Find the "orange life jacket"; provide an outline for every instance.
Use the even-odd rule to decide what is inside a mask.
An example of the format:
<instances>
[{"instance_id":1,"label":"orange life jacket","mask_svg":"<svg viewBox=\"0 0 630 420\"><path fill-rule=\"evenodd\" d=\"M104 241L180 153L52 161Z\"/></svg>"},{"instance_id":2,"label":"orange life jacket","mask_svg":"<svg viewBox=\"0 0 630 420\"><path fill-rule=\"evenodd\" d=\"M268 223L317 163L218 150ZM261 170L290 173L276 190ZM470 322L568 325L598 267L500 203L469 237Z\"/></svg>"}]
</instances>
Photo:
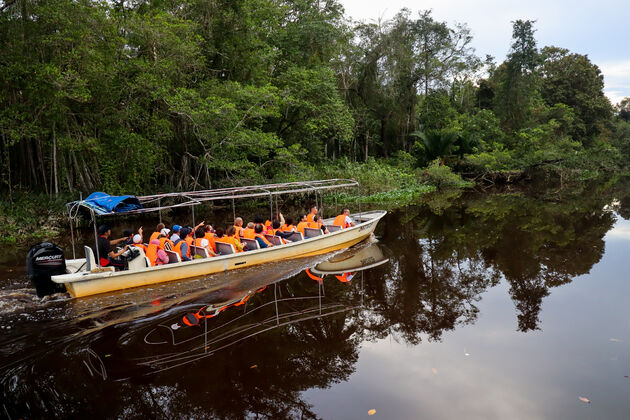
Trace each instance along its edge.
<instances>
[{"instance_id":1,"label":"orange life jacket","mask_svg":"<svg viewBox=\"0 0 630 420\"><path fill-rule=\"evenodd\" d=\"M149 260L152 266L155 266L157 262L157 253L158 249L162 249L160 248L162 247L154 244L149 244L145 255Z\"/></svg>"},{"instance_id":2,"label":"orange life jacket","mask_svg":"<svg viewBox=\"0 0 630 420\"><path fill-rule=\"evenodd\" d=\"M263 240L268 246L272 246L272 244L265 238L263 234L256 234L255 237L257 237Z\"/></svg>"},{"instance_id":3,"label":"orange life jacket","mask_svg":"<svg viewBox=\"0 0 630 420\"><path fill-rule=\"evenodd\" d=\"M315 229L321 229L321 224L320 224L317 222L307 222L308 226L307 227Z\"/></svg>"},{"instance_id":4,"label":"orange life jacket","mask_svg":"<svg viewBox=\"0 0 630 420\"><path fill-rule=\"evenodd\" d=\"M191 254L191 250L189 245L187 248L187 251L186 256L182 255L181 250L181 245L184 243L186 243L186 241L180 239L174 246L172 250L177 253L183 258L184 257L190 258Z\"/></svg>"},{"instance_id":5,"label":"orange life jacket","mask_svg":"<svg viewBox=\"0 0 630 420\"><path fill-rule=\"evenodd\" d=\"M185 241L189 247L190 250L190 246L193 244L193 240L194 240L192 236L187 236L185 239Z\"/></svg>"},{"instance_id":6,"label":"orange life jacket","mask_svg":"<svg viewBox=\"0 0 630 420\"><path fill-rule=\"evenodd\" d=\"M297 226L297 231L305 235L304 229L305 227L309 227L309 222L299 222Z\"/></svg>"},{"instance_id":7,"label":"orange life jacket","mask_svg":"<svg viewBox=\"0 0 630 420\"><path fill-rule=\"evenodd\" d=\"M343 214L336 216L336 217L333 222L333 225L339 226L343 228L345 228L349 227L349 224L346 223L346 215L344 214Z\"/></svg>"},{"instance_id":8,"label":"orange life jacket","mask_svg":"<svg viewBox=\"0 0 630 420\"><path fill-rule=\"evenodd\" d=\"M164 245L167 243L171 244L170 245L170 249L172 250L173 246L173 242L169 239L165 237L161 237L163 238L159 238L160 243L162 248L166 250L168 248Z\"/></svg>"},{"instance_id":9,"label":"orange life jacket","mask_svg":"<svg viewBox=\"0 0 630 420\"><path fill-rule=\"evenodd\" d=\"M140 243L135 244L135 243L132 245L143 250L146 256L147 248L144 244Z\"/></svg>"},{"instance_id":10,"label":"orange life jacket","mask_svg":"<svg viewBox=\"0 0 630 420\"><path fill-rule=\"evenodd\" d=\"M264 226L266 227L270 227L272 226L272 222L270 220L266 220Z\"/></svg>"},{"instance_id":11,"label":"orange life jacket","mask_svg":"<svg viewBox=\"0 0 630 420\"><path fill-rule=\"evenodd\" d=\"M256 234L255 235L255 230L252 228L247 228L243 230L242 235L243 238L252 239L254 239Z\"/></svg>"},{"instance_id":12,"label":"orange life jacket","mask_svg":"<svg viewBox=\"0 0 630 420\"><path fill-rule=\"evenodd\" d=\"M294 225L290 225L284 224L280 229L284 232L294 232L296 229Z\"/></svg>"},{"instance_id":13,"label":"orange life jacket","mask_svg":"<svg viewBox=\"0 0 630 420\"><path fill-rule=\"evenodd\" d=\"M235 242L238 248L238 252L243 252L243 249L244 247L241 242L237 235L233 235L235 236L230 236Z\"/></svg>"},{"instance_id":14,"label":"orange life jacket","mask_svg":"<svg viewBox=\"0 0 630 420\"><path fill-rule=\"evenodd\" d=\"M158 231L154 232L153 232L149 240L149 242L154 239L158 239L158 238L160 234L160 232Z\"/></svg>"},{"instance_id":15,"label":"orange life jacket","mask_svg":"<svg viewBox=\"0 0 630 420\"><path fill-rule=\"evenodd\" d=\"M208 231L207 233L206 231L204 238L208 240L210 245L210 246L215 253L216 251L215 236L216 235Z\"/></svg>"},{"instance_id":16,"label":"orange life jacket","mask_svg":"<svg viewBox=\"0 0 630 420\"><path fill-rule=\"evenodd\" d=\"M206 239L204 238L196 238L194 244L197 247L201 248L203 247L201 243L203 239Z\"/></svg>"},{"instance_id":17,"label":"orange life jacket","mask_svg":"<svg viewBox=\"0 0 630 420\"><path fill-rule=\"evenodd\" d=\"M236 235L239 236L243 236L243 230L245 229L240 226L233 225L236 231Z\"/></svg>"},{"instance_id":18,"label":"orange life jacket","mask_svg":"<svg viewBox=\"0 0 630 420\"><path fill-rule=\"evenodd\" d=\"M314 214L310 213L307 216L307 222L313 222Z\"/></svg>"},{"instance_id":19,"label":"orange life jacket","mask_svg":"<svg viewBox=\"0 0 630 420\"><path fill-rule=\"evenodd\" d=\"M224 236L220 238L216 238L216 241L225 243L232 244L236 252L242 252L242 246L239 240L234 237L235 236L230 236L224 235ZM239 250L239 246L240 244L240 248Z\"/></svg>"}]
</instances>

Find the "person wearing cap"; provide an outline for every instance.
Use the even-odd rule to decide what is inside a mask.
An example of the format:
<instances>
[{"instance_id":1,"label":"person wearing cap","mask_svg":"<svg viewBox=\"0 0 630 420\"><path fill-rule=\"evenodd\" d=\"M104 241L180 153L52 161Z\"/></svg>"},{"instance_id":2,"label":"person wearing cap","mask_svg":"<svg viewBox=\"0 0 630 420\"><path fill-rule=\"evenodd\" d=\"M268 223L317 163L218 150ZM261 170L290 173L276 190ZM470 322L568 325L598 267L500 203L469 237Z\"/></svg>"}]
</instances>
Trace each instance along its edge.
<instances>
[{"instance_id":1,"label":"person wearing cap","mask_svg":"<svg viewBox=\"0 0 630 420\"><path fill-rule=\"evenodd\" d=\"M174 225L173 225L171 230L172 232L170 239L173 243L174 243L180 239L180 238L179 234L182 228L182 226L176 224Z\"/></svg>"},{"instance_id":2,"label":"person wearing cap","mask_svg":"<svg viewBox=\"0 0 630 420\"><path fill-rule=\"evenodd\" d=\"M139 234L135 234L132 238L132 245L138 248L142 249L146 256L147 248L142 242L143 237Z\"/></svg>"},{"instance_id":3,"label":"person wearing cap","mask_svg":"<svg viewBox=\"0 0 630 420\"><path fill-rule=\"evenodd\" d=\"M101 225L98 230L100 235L97 239L97 248L100 267L113 266L118 269L124 268L124 261L119 257L127 250L129 245L125 245L120 251L116 252L113 251L112 246L127 240L129 238L125 237L112 240L108 239L111 237L111 227L108 225Z\"/></svg>"},{"instance_id":4,"label":"person wearing cap","mask_svg":"<svg viewBox=\"0 0 630 420\"><path fill-rule=\"evenodd\" d=\"M163 250L172 250L173 244L173 242L169 239L170 229L166 228L162 228L160 232L160 234L157 239L158 239Z\"/></svg>"},{"instance_id":5,"label":"person wearing cap","mask_svg":"<svg viewBox=\"0 0 630 420\"><path fill-rule=\"evenodd\" d=\"M176 227L178 228L177 233L175 233L171 236L171 240L173 240L173 246L172 250L180 255L182 261L191 261L191 249L189 245L185 239L187 238L190 233L190 228L183 228L176 224L173 228L174 232ZM177 237L174 241L173 239L176 235ZM192 237L191 242L192 244Z\"/></svg>"}]
</instances>

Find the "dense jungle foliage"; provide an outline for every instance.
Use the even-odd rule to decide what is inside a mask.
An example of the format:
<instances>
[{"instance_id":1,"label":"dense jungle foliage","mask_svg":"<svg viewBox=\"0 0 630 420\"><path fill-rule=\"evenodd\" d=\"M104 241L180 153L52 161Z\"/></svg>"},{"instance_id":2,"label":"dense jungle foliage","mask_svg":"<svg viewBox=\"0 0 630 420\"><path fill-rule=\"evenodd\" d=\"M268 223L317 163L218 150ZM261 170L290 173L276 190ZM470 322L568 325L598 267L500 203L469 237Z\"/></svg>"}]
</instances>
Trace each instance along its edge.
<instances>
[{"instance_id":1,"label":"dense jungle foliage","mask_svg":"<svg viewBox=\"0 0 630 420\"><path fill-rule=\"evenodd\" d=\"M203 188L275 180L319 178L333 174L353 175L379 184L392 173L390 184L398 185L398 179L437 184L458 182L446 165L459 173L471 175L517 171L543 167L561 171L615 169L625 166L630 149L630 98L613 107L603 93L603 75L587 56L552 46L538 48L533 21L513 21L513 43L505 61L497 65L491 57L479 58L471 47L471 35L466 26L437 21L428 10L416 14L403 8L392 20L369 23L351 22L336 0L124 0L0 0L0 189L10 198L17 191L36 191L50 195L102 189L111 193Z\"/></svg>"}]
</instances>

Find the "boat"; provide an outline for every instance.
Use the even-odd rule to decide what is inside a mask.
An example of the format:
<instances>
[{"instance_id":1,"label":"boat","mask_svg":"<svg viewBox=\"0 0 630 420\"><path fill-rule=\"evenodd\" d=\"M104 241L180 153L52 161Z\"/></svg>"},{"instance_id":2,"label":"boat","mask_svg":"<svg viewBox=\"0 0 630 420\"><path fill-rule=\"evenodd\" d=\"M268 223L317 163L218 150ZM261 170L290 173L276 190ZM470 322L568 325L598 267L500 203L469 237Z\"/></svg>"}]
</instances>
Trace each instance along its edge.
<instances>
[{"instance_id":1,"label":"boat","mask_svg":"<svg viewBox=\"0 0 630 420\"><path fill-rule=\"evenodd\" d=\"M194 220L194 207L204 202L219 200L232 200L269 196L271 212L273 216L273 200L279 195L285 194L316 193L316 199L321 192L341 188L356 187L359 192L359 212L352 215L356 225L325 234L320 231L307 233L306 238L299 234L291 242L263 249L257 249L237 253L229 249L222 251L222 255L210 257L199 249L193 249L200 257L187 262L174 261L166 265L150 266L143 253L131 263L128 270L114 271L114 267L100 267L97 263L99 259L88 246L84 247L86 257L65 260L56 248L47 254L35 255L32 247L27 258L31 280L38 276L51 281L59 287L63 287L74 297L82 297L188 278L195 278L276 261L313 256L349 248L371 236L381 218L385 217L386 211L381 210L360 212L360 188L356 180L333 179L317 181L285 183L155 195L139 197L126 196L109 199L98 193L99 201L89 198L67 204L71 222L79 216L79 209L87 210L91 215L96 237L96 218L101 217L158 212L170 208L191 206ZM62 268L62 273L49 272L37 273L31 268L39 261ZM333 218L323 219L324 225L332 225ZM74 234L71 230L73 241L73 256L77 257L74 246Z\"/></svg>"}]
</instances>

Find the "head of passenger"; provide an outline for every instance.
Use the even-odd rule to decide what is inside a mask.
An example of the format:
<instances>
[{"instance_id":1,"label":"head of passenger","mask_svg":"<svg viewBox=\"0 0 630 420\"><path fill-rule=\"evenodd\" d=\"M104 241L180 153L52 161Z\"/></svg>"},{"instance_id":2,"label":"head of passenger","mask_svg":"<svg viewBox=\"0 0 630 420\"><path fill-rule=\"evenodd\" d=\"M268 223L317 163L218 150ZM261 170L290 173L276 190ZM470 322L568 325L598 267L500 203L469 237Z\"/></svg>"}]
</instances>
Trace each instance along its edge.
<instances>
[{"instance_id":1,"label":"head of passenger","mask_svg":"<svg viewBox=\"0 0 630 420\"><path fill-rule=\"evenodd\" d=\"M294 222L292 217L287 217L285 221L287 226L289 226L293 225L293 221Z\"/></svg>"},{"instance_id":2,"label":"head of passenger","mask_svg":"<svg viewBox=\"0 0 630 420\"><path fill-rule=\"evenodd\" d=\"M99 235L103 236L107 238L107 237L111 236L111 228L109 225L103 224L105 225L101 225L98 230L99 231Z\"/></svg>"},{"instance_id":3,"label":"head of passenger","mask_svg":"<svg viewBox=\"0 0 630 420\"><path fill-rule=\"evenodd\" d=\"M254 229L255 225L254 222L250 222L247 224L247 228L250 229Z\"/></svg>"},{"instance_id":4,"label":"head of passenger","mask_svg":"<svg viewBox=\"0 0 630 420\"><path fill-rule=\"evenodd\" d=\"M207 233L212 233L213 231L212 225L208 224L203 227L204 228L204 232Z\"/></svg>"},{"instance_id":5,"label":"head of passenger","mask_svg":"<svg viewBox=\"0 0 630 420\"><path fill-rule=\"evenodd\" d=\"M314 215L316 215L318 213L318 209L317 206L312 206L310 209L310 213Z\"/></svg>"},{"instance_id":6,"label":"head of passenger","mask_svg":"<svg viewBox=\"0 0 630 420\"><path fill-rule=\"evenodd\" d=\"M227 236L234 236L236 232L236 230L234 226L231 226L227 228L226 233Z\"/></svg>"},{"instance_id":7,"label":"head of passenger","mask_svg":"<svg viewBox=\"0 0 630 420\"><path fill-rule=\"evenodd\" d=\"M235 221L234 225L240 227L242 227L243 223L243 219L241 217L237 217L235 220Z\"/></svg>"},{"instance_id":8,"label":"head of passenger","mask_svg":"<svg viewBox=\"0 0 630 420\"><path fill-rule=\"evenodd\" d=\"M274 221L272 223L272 228L275 229L279 229L281 226L280 222L276 219L274 219Z\"/></svg>"},{"instance_id":9,"label":"head of passenger","mask_svg":"<svg viewBox=\"0 0 630 420\"><path fill-rule=\"evenodd\" d=\"M162 222L158 223L156 227L156 231L160 232L161 230L165 228L165 227L164 223L160 223Z\"/></svg>"},{"instance_id":10,"label":"head of passenger","mask_svg":"<svg viewBox=\"0 0 630 420\"><path fill-rule=\"evenodd\" d=\"M123 231L123 237L130 239L132 239L133 235L134 235L132 230L127 229Z\"/></svg>"},{"instance_id":11,"label":"head of passenger","mask_svg":"<svg viewBox=\"0 0 630 420\"><path fill-rule=\"evenodd\" d=\"M179 232L180 236L180 238L184 239L191 234L191 229L189 228L181 228Z\"/></svg>"},{"instance_id":12,"label":"head of passenger","mask_svg":"<svg viewBox=\"0 0 630 420\"><path fill-rule=\"evenodd\" d=\"M218 238L219 238L223 237L225 233L224 232L223 228L217 228L215 233Z\"/></svg>"},{"instance_id":13,"label":"head of passenger","mask_svg":"<svg viewBox=\"0 0 630 420\"><path fill-rule=\"evenodd\" d=\"M198 238L203 238L205 235L205 231L203 227L199 227L195 232L195 236Z\"/></svg>"},{"instance_id":14,"label":"head of passenger","mask_svg":"<svg viewBox=\"0 0 630 420\"><path fill-rule=\"evenodd\" d=\"M254 218L254 223L257 224L263 224L264 222L264 220L262 216L258 215Z\"/></svg>"},{"instance_id":15,"label":"head of passenger","mask_svg":"<svg viewBox=\"0 0 630 420\"><path fill-rule=\"evenodd\" d=\"M168 237L170 232L170 229L166 228L162 228L160 231L160 235L163 237Z\"/></svg>"},{"instance_id":16,"label":"head of passenger","mask_svg":"<svg viewBox=\"0 0 630 420\"><path fill-rule=\"evenodd\" d=\"M142 240L142 239L141 235L137 234L136 233L133 237L133 243L136 244L140 244Z\"/></svg>"},{"instance_id":17,"label":"head of passenger","mask_svg":"<svg viewBox=\"0 0 630 420\"><path fill-rule=\"evenodd\" d=\"M346 210L345 208L341 214L345 214L347 216L351 215L350 214L350 210L346 208Z\"/></svg>"},{"instance_id":18,"label":"head of passenger","mask_svg":"<svg viewBox=\"0 0 630 420\"><path fill-rule=\"evenodd\" d=\"M304 215L299 216L298 220L301 222L306 222L307 220L307 215L303 214Z\"/></svg>"},{"instance_id":19,"label":"head of passenger","mask_svg":"<svg viewBox=\"0 0 630 420\"><path fill-rule=\"evenodd\" d=\"M182 226L176 224L174 225L173 225L172 229L171 229L173 233L178 234L180 234L180 232L182 228Z\"/></svg>"},{"instance_id":20,"label":"head of passenger","mask_svg":"<svg viewBox=\"0 0 630 420\"><path fill-rule=\"evenodd\" d=\"M261 234L263 230L263 226L261 224L257 224L254 229L256 234Z\"/></svg>"}]
</instances>

